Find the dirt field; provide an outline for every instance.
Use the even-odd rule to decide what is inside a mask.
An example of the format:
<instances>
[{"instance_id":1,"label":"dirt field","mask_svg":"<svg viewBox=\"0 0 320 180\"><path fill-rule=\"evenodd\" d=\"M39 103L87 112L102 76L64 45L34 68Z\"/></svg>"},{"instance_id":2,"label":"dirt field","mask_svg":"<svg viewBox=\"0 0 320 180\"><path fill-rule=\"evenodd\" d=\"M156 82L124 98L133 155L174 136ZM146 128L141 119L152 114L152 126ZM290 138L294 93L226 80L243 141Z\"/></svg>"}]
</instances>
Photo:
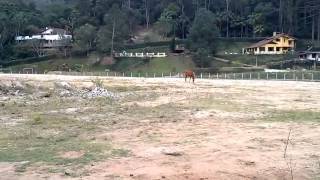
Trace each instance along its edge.
<instances>
[{"instance_id":1,"label":"dirt field","mask_svg":"<svg viewBox=\"0 0 320 180\"><path fill-rule=\"evenodd\" d=\"M210 179L300 179L320 179L320 84L311 82L249 81L196 80L196 84L185 83L183 79L140 79L87 77L28 75L0 75L0 180L59 179L82 179L86 180L123 179L167 179L171 180L190 179L201 180ZM99 86L105 94L92 95L93 90Z\"/></svg>"}]
</instances>

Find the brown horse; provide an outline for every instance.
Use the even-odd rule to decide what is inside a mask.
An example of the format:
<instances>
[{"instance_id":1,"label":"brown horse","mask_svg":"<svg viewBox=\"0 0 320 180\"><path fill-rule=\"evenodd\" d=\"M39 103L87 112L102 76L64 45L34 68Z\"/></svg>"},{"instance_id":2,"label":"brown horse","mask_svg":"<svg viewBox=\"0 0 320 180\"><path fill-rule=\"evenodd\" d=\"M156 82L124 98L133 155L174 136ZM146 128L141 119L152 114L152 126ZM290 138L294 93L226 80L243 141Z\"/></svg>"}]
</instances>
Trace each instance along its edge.
<instances>
[{"instance_id":1,"label":"brown horse","mask_svg":"<svg viewBox=\"0 0 320 180\"><path fill-rule=\"evenodd\" d=\"M185 80L186 83L188 77L189 79L190 77L190 81L192 78L194 84L195 79L195 73L191 70L187 70L183 73Z\"/></svg>"}]
</instances>

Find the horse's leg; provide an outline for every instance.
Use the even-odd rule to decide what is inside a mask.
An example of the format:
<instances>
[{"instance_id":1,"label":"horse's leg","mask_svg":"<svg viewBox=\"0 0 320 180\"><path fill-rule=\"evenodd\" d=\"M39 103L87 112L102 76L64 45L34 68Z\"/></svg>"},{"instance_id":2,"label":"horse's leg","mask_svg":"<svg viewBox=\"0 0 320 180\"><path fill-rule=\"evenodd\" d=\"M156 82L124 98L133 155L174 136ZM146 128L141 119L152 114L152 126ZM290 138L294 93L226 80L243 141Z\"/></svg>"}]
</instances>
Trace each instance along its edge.
<instances>
[{"instance_id":1,"label":"horse's leg","mask_svg":"<svg viewBox=\"0 0 320 180\"><path fill-rule=\"evenodd\" d=\"M195 78L194 75L192 78L193 82L194 85Z\"/></svg>"}]
</instances>

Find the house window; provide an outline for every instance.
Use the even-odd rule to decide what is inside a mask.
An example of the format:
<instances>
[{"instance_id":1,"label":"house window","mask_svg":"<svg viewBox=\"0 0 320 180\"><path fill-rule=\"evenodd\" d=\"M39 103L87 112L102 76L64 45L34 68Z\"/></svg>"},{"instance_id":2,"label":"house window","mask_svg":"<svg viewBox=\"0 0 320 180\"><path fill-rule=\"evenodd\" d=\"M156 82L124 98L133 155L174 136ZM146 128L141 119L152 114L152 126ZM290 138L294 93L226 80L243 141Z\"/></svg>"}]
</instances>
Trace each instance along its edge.
<instances>
[{"instance_id":1,"label":"house window","mask_svg":"<svg viewBox=\"0 0 320 180\"><path fill-rule=\"evenodd\" d=\"M312 58L316 59L314 58L316 58L316 54L314 52L312 55Z\"/></svg>"},{"instance_id":2,"label":"house window","mask_svg":"<svg viewBox=\"0 0 320 180\"><path fill-rule=\"evenodd\" d=\"M280 39L276 39L277 42L280 42Z\"/></svg>"},{"instance_id":3,"label":"house window","mask_svg":"<svg viewBox=\"0 0 320 180\"><path fill-rule=\"evenodd\" d=\"M280 51L280 47L277 47L276 50L278 53Z\"/></svg>"},{"instance_id":4,"label":"house window","mask_svg":"<svg viewBox=\"0 0 320 180\"><path fill-rule=\"evenodd\" d=\"M274 47L268 47L268 51L274 51Z\"/></svg>"},{"instance_id":5,"label":"house window","mask_svg":"<svg viewBox=\"0 0 320 180\"><path fill-rule=\"evenodd\" d=\"M292 45L292 41L289 41L289 45Z\"/></svg>"}]
</instances>

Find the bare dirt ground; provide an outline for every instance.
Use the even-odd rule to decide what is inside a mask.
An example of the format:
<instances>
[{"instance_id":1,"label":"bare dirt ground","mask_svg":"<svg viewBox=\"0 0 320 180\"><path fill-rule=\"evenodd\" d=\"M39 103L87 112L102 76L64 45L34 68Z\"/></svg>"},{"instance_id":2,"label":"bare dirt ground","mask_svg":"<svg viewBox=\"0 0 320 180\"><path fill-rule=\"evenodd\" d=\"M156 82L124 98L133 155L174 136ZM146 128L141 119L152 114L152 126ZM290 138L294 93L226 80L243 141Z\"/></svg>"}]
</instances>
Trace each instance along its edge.
<instances>
[{"instance_id":1,"label":"bare dirt ground","mask_svg":"<svg viewBox=\"0 0 320 180\"><path fill-rule=\"evenodd\" d=\"M22 179L83 179L87 180L122 179L168 179L172 180L189 179L201 180L208 179L320 179L320 84L313 82L251 81L196 80L196 84L185 83L183 79L159 79L107 78L87 77L31 75L0 75L0 171L1 179L7 180ZM82 94L100 84L111 93L103 97L85 98ZM11 93L3 90L9 86L13 88ZM57 82L67 83L59 86ZM75 93L81 89L85 92Z\"/></svg>"}]
</instances>

